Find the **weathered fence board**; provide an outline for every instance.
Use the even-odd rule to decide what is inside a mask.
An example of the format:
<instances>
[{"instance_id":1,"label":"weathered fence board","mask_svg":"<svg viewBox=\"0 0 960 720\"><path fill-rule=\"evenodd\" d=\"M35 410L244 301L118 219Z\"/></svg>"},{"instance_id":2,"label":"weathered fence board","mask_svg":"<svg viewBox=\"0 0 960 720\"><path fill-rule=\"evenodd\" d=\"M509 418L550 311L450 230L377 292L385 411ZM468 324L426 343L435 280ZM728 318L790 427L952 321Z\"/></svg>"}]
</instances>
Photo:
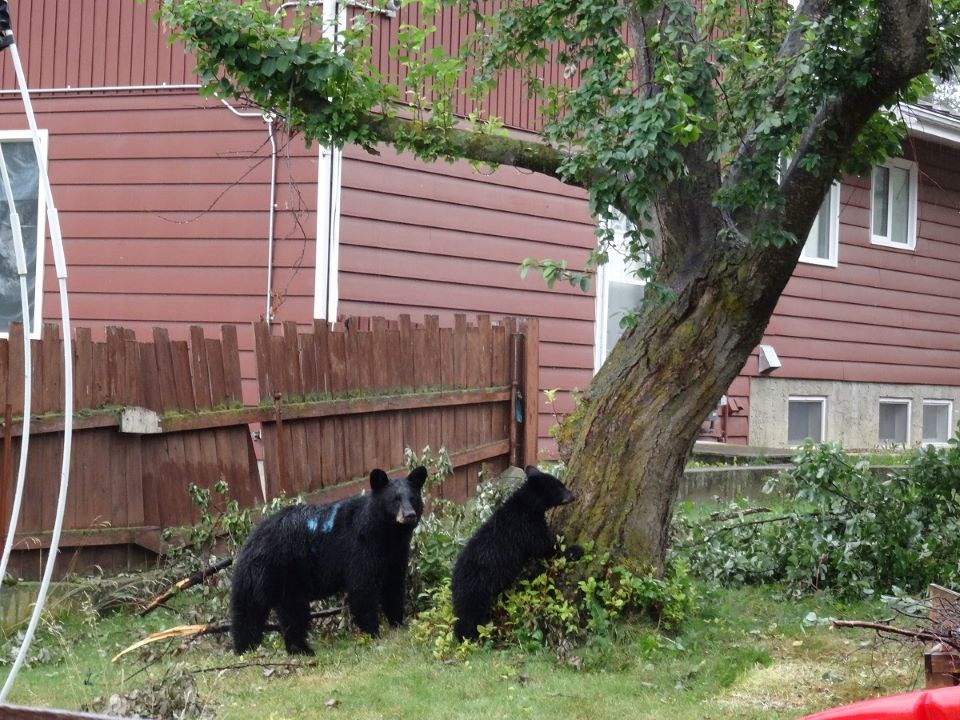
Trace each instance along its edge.
<instances>
[{"instance_id":1,"label":"weathered fence board","mask_svg":"<svg viewBox=\"0 0 960 720\"><path fill-rule=\"evenodd\" d=\"M90 329L77 328L74 341L74 441L62 548L110 566L161 551L160 530L189 524L199 519L186 489L190 483L207 488L224 478L231 496L247 507L277 495L308 493L331 499L360 491L371 468L400 469L404 449L447 448L456 471L439 492L460 500L473 491L482 467L495 474L511 463L536 462L536 321L476 319L457 314L452 327L442 327L434 315L417 324L409 318L349 318L339 323L254 325L256 374L261 400L257 406L243 406L237 329L224 325L218 338L208 338L200 327L191 327L188 340L172 340L165 328L154 328L151 338L139 342L127 328L106 327L103 340L94 340ZM57 498L63 442L63 343L56 326L47 324L31 346L33 411L26 483L13 570L29 576L39 573L36 551L48 547ZM0 339L0 412L8 408L13 422L4 423L3 471L0 475L0 533L6 534L19 457L23 406L23 328L13 323L7 339ZM250 431L261 429L264 485ZM120 419L123 408L141 407L142 424ZM518 412L518 398L529 386L525 410ZM519 428L514 417L524 414L534 421Z\"/></svg>"},{"instance_id":2,"label":"weathered fence board","mask_svg":"<svg viewBox=\"0 0 960 720\"><path fill-rule=\"evenodd\" d=\"M458 461L455 472L440 491L445 496L462 500L474 489L481 468L498 473L511 461L511 432L515 385L533 382L532 401L536 403L536 368L529 372L522 366L522 353L513 367L506 362L512 346L523 349L537 322L528 320L520 331L514 321L494 326L487 315L470 324L465 315L456 315L453 328L441 328L437 316L427 316L422 324L414 324L407 315L394 322L381 318L350 318L333 326L318 321L309 329L286 323L279 334L271 334L265 323L257 323L255 333L261 408L273 404L273 417L263 416L264 464L267 495L313 492L363 477L372 467L396 468L406 446L420 453L427 445L436 453L442 445ZM535 463L535 441L528 446L532 452L515 455ZM535 404L528 410L535 419ZM535 359L536 350L525 351Z\"/></svg>"},{"instance_id":3,"label":"weathered fence board","mask_svg":"<svg viewBox=\"0 0 960 720\"><path fill-rule=\"evenodd\" d=\"M220 352L220 341L205 341L197 328L192 335L193 344L169 341L166 331L157 328L152 342L138 343L129 329L106 328L104 341L93 341L89 330L78 329L74 345L75 419L70 484L64 518L64 551L98 545L95 534L117 541L116 529L130 530L117 544L117 557L126 560L129 551L122 546L131 536L140 545L154 551L161 549L160 528L188 524L197 519L186 488L189 481L208 488L222 476L230 481L231 494L246 505L262 499L257 466L246 425L198 430L183 434L133 435L119 432L117 417L121 406L142 406L158 412L208 410L214 407L213 389L217 389L216 405L228 402L227 386L239 388L238 361L230 361L237 374L227 380L224 360L209 362L208 351ZM63 444L63 342L55 325L49 324L42 329L41 340L32 342L32 412L56 417L33 418L16 556L48 545L57 500ZM7 373L1 382L14 416L23 413L23 326L13 324L8 341L0 341L0 355L9 359L11 350L19 360L6 364ZM11 508L18 462L22 421L6 429L12 441L4 456L6 481L0 491L3 507ZM11 569L35 575L36 561L15 559ZM5 536L10 515L0 516L0 528ZM235 331L227 331L236 354ZM109 552L104 548L96 557L109 560Z\"/></svg>"}]
</instances>

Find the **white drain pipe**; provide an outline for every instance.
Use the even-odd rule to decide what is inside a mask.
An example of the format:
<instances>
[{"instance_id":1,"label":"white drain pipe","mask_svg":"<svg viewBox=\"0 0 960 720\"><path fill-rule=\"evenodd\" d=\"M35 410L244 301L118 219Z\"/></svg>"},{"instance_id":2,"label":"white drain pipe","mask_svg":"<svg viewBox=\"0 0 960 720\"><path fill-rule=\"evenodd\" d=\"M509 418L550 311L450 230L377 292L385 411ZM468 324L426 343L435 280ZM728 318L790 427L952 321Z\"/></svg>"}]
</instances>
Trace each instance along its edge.
<instances>
[{"instance_id":1,"label":"white drain pipe","mask_svg":"<svg viewBox=\"0 0 960 720\"><path fill-rule=\"evenodd\" d=\"M58 213L53 201L52 190L43 157L39 134L22 66L10 26L5 1L0 6L0 16L3 20L3 34L0 46L9 48L29 125L38 164L41 189L45 195L47 215L59 289L64 355L64 438L58 499L51 541L40 587L32 615L16 658L0 694L0 703L5 700L24 662L38 625L52 578L55 561L58 553L69 483L69 470L72 447L73 409L73 386L72 343L66 281L67 273ZM24 341L29 342L29 335Z\"/></svg>"}]
</instances>

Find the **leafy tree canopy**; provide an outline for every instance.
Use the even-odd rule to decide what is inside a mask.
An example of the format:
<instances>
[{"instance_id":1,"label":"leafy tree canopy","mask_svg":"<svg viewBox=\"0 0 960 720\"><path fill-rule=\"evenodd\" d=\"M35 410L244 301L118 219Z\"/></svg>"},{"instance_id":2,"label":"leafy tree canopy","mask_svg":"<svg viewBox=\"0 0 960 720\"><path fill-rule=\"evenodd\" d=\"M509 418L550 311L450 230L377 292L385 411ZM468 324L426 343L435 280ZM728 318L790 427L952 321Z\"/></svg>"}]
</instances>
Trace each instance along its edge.
<instances>
[{"instance_id":1,"label":"leafy tree canopy","mask_svg":"<svg viewBox=\"0 0 960 720\"><path fill-rule=\"evenodd\" d=\"M384 141L426 160L462 158L534 169L588 190L591 211L602 220L618 209L640 228L631 233L627 255L635 259L669 255L668 249L651 245L650 214L659 190L690 172L690 145L701 145L719 172L712 199L752 242L782 244L798 235L783 219L782 164L789 157L823 189L845 172L858 173L898 150L904 129L894 112L897 102L915 100L933 89L927 75L890 91L881 111L872 117L840 159L824 162L825 150L846 139L829 130L802 144L820 112L852 89L868 87L900 43L887 29L890 2L851 0L803 2L797 12L781 0L705 0L699 10L689 1L544 0L535 3L422 0L419 5L420 26L402 25L392 53L403 69L402 77L386 77L372 60L370 39L377 26L361 14L335 37L323 36L320 7L305 2L289 14L276 14L256 0L167 0L161 17L196 55L206 92L246 99L279 115L290 129L326 144L356 143L368 148ZM507 68L520 68L527 92L538 101L545 118L538 141L511 140L482 104L487 93ZM934 0L927 24L928 64L935 74L946 76L960 53L959 0ZM446 51L431 20L448 6L471 18L476 27L463 46ZM456 92L468 93L475 109L466 121L454 115ZM590 264L603 263L613 232L603 232ZM557 63L565 69L562 82L547 84L545 66ZM563 267L554 271L583 286L586 278Z\"/></svg>"}]
</instances>

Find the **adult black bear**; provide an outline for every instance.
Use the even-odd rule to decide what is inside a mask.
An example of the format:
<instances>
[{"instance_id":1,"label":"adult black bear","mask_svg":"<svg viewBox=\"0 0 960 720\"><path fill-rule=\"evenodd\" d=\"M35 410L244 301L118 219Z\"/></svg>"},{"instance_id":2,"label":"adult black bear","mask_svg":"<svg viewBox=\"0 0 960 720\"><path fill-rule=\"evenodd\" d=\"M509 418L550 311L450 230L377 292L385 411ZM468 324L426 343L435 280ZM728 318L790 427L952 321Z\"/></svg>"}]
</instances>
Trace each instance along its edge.
<instances>
[{"instance_id":1,"label":"adult black bear","mask_svg":"<svg viewBox=\"0 0 960 720\"><path fill-rule=\"evenodd\" d=\"M457 559L452 576L453 611L457 619L453 630L459 640L478 637L477 626L489 622L491 608L498 595L512 584L530 561L548 558L557 553L557 538L548 528L545 513L550 508L572 502L576 497L559 479L532 466L525 468L526 480L478 530L468 542ZM567 550L567 556L576 559L583 554L582 548L574 546Z\"/></svg>"},{"instance_id":2,"label":"adult black bear","mask_svg":"<svg viewBox=\"0 0 960 720\"><path fill-rule=\"evenodd\" d=\"M412 534L424 510L421 493L427 474L425 467L417 467L407 477L390 480L380 468L370 472L370 493L325 505L299 505L288 507L265 519L249 536L236 559L231 588L231 632L235 651L240 654L261 644L269 610L275 609L288 654L313 654L306 640L310 623L310 602L345 590L352 619L361 630L375 637L378 633L380 609L394 627L402 623L405 580Z\"/></svg>"}]
</instances>

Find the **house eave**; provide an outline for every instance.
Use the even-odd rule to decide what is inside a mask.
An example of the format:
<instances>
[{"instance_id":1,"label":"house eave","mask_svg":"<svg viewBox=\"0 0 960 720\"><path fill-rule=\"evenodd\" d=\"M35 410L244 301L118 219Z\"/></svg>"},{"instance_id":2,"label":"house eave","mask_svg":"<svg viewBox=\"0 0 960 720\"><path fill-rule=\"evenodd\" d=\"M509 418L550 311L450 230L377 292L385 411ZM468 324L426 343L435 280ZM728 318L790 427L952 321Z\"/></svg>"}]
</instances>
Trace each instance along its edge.
<instances>
[{"instance_id":1,"label":"house eave","mask_svg":"<svg viewBox=\"0 0 960 720\"><path fill-rule=\"evenodd\" d=\"M960 117L958 117L917 105L902 105L899 112L909 131L912 136L955 147L960 147Z\"/></svg>"}]
</instances>

